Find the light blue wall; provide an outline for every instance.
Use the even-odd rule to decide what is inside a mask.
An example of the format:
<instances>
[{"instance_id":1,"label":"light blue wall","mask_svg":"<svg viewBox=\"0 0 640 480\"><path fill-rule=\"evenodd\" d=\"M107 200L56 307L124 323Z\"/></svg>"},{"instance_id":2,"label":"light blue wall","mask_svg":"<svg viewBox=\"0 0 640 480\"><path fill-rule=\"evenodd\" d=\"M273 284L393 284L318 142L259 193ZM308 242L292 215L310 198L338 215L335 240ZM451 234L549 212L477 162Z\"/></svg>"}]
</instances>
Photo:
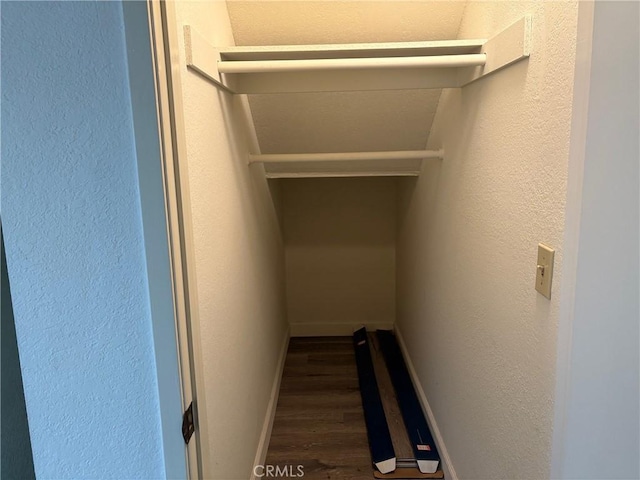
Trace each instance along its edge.
<instances>
[{"instance_id":1,"label":"light blue wall","mask_svg":"<svg viewBox=\"0 0 640 480\"><path fill-rule=\"evenodd\" d=\"M636 2L619 2L597 1L595 5L586 151L584 173L571 357L563 451L560 477L566 479L640 479L640 392L639 295L640 287L639 188L640 160L638 138L640 127L639 115L640 55L640 5Z\"/></svg>"},{"instance_id":2,"label":"light blue wall","mask_svg":"<svg viewBox=\"0 0 640 480\"><path fill-rule=\"evenodd\" d=\"M2 215L17 334L37 478L159 478L164 476L160 413L138 186L121 2L2 2Z\"/></svg>"},{"instance_id":3,"label":"light blue wall","mask_svg":"<svg viewBox=\"0 0 640 480\"><path fill-rule=\"evenodd\" d=\"M1 370L0 374L1 382L0 390L1 394L1 434L0 447L1 451L0 470L0 478L30 480L35 478L27 415L23 391L23 387L12 306L9 281L7 273L4 243L0 226L1 250L1 335Z\"/></svg>"}]
</instances>

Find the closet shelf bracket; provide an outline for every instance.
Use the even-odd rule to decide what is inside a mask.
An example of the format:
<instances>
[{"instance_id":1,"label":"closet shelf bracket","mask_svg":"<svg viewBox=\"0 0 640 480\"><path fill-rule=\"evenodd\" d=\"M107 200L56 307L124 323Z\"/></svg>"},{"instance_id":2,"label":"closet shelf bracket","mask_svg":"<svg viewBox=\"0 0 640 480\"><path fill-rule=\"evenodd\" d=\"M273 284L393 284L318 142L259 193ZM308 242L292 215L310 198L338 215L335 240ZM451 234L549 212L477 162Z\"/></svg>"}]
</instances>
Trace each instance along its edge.
<instances>
[{"instance_id":1,"label":"closet shelf bracket","mask_svg":"<svg viewBox=\"0 0 640 480\"><path fill-rule=\"evenodd\" d=\"M215 48L189 24L184 27L186 66L229 92L241 94L418 89L441 88L459 88L530 56L531 16L526 16L488 40L458 40L421 42L282 46L235 47Z\"/></svg>"}]
</instances>

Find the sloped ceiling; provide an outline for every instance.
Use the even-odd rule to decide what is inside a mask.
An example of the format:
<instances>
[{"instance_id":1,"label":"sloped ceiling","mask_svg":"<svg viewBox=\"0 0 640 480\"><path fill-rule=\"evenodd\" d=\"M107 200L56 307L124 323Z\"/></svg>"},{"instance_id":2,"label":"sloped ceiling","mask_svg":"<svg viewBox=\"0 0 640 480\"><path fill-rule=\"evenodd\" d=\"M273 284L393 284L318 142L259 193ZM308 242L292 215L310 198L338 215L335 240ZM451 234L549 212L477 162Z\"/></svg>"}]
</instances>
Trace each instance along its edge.
<instances>
[{"instance_id":1,"label":"sloped ceiling","mask_svg":"<svg viewBox=\"0 0 640 480\"><path fill-rule=\"evenodd\" d=\"M256 130L262 153L333 152L349 151L412 150L425 148L441 90L406 90L400 91L310 93L251 95L249 100ZM242 1L228 0L227 4L236 45L280 45L420 41L456 39L466 2L460 1L315 1Z\"/></svg>"}]
</instances>

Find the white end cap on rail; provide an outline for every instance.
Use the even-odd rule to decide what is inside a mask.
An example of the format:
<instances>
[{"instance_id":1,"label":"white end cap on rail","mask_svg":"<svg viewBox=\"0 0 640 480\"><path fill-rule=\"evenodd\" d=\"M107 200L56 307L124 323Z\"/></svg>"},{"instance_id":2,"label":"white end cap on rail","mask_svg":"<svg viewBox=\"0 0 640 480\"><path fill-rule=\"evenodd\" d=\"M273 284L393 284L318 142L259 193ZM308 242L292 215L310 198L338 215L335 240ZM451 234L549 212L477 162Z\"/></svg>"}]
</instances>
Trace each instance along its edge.
<instances>
[{"instance_id":1,"label":"white end cap on rail","mask_svg":"<svg viewBox=\"0 0 640 480\"><path fill-rule=\"evenodd\" d=\"M482 47L481 52L487 54L487 61L485 65L459 70L459 84L462 87L489 74L496 72L530 56L531 52L532 20L531 15L527 15L487 41Z\"/></svg>"}]
</instances>

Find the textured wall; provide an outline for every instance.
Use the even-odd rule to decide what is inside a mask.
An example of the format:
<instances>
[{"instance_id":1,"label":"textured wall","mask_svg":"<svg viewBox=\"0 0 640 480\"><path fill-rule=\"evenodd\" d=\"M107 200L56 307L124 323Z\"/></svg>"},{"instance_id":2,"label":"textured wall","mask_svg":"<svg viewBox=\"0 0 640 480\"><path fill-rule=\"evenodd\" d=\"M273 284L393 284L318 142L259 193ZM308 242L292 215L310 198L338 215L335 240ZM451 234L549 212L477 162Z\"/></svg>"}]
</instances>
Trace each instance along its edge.
<instances>
[{"instance_id":1,"label":"textured wall","mask_svg":"<svg viewBox=\"0 0 640 480\"><path fill-rule=\"evenodd\" d=\"M26 480L35 479L35 475L28 422L16 335L9 281L7 271L3 237L1 243L1 337L1 388L1 439L0 443L1 453L1 477L7 479L22 479Z\"/></svg>"},{"instance_id":2,"label":"textured wall","mask_svg":"<svg viewBox=\"0 0 640 480\"><path fill-rule=\"evenodd\" d=\"M417 181L407 179L399 190L398 287L398 326L404 338L459 478L549 478L557 329L564 218L577 14L577 4L560 2L472 2L467 5L459 33L459 38L488 38L530 12L533 16L532 57L467 87L442 93L428 148L445 147L445 161L427 163ZM534 290L537 242L545 242L557 250L552 297L550 301Z\"/></svg>"},{"instance_id":3,"label":"textured wall","mask_svg":"<svg viewBox=\"0 0 640 480\"><path fill-rule=\"evenodd\" d=\"M248 142L244 126L237 115L238 99L219 91L209 82L186 68L183 60L181 74L193 226L202 355L205 381L210 451L204 453L212 467L211 476L224 480L245 479L250 476L287 327L284 303L284 256L279 224L263 169L259 164L248 168L246 161ZM225 2L180 2L175 4L177 23L170 28L182 28L182 24L190 24L213 45L232 45L233 41Z\"/></svg>"},{"instance_id":4,"label":"textured wall","mask_svg":"<svg viewBox=\"0 0 640 480\"><path fill-rule=\"evenodd\" d=\"M336 43L401 42L432 40L448 40L456 36L465 6L464 2L431 0L417 1L355 1L349 0L293 2L289 1L233 0L227 4L237 45L290 45Z\"/></svg>"},{"instance_id":5,"label":"textured wall","mask_svg":"<svg viewBox=\"0 0 640 480\"><path fill-rule=\"evenodd\" d=\"M623 479L640 478L640 442L638 426L640 422L639 293L639 146L638 142L640 97L639 4L635 2L596 2L594 12L588 117L576 119L580 123L586 122L586 139L581 202L577 207L581 213L573 316L567 384L559 386L567 393L566 413L557 426L563 440L559 446L560 463L556 478L571 479Z\"/></svg>"},{"instance_id":6,"label":"textured wall","mask_svg":"<svg viewBox=\"0 0 640 480\"><path fill-rule=\"evenodd\" d=\"M354 327L364 324L380 328L389 328L395 321L395 261L396 189L395 178L336 178L332 179L295 179L283 181L283 211L286 251L286 268L287 312L293 335L351 334Z\"/></svg>"},{"instance_id":7,"label":"textured wall","mask_svg":"<svg viewBox=\"0 0 640 480\"><path fill-rule=\"evenodd\" d=\"M121 6L119 2L9 2L2 4L2 216L17 335L37 478L159 478L164 476L158 398L146 276Z\"/></svg>"}]
</instances>

